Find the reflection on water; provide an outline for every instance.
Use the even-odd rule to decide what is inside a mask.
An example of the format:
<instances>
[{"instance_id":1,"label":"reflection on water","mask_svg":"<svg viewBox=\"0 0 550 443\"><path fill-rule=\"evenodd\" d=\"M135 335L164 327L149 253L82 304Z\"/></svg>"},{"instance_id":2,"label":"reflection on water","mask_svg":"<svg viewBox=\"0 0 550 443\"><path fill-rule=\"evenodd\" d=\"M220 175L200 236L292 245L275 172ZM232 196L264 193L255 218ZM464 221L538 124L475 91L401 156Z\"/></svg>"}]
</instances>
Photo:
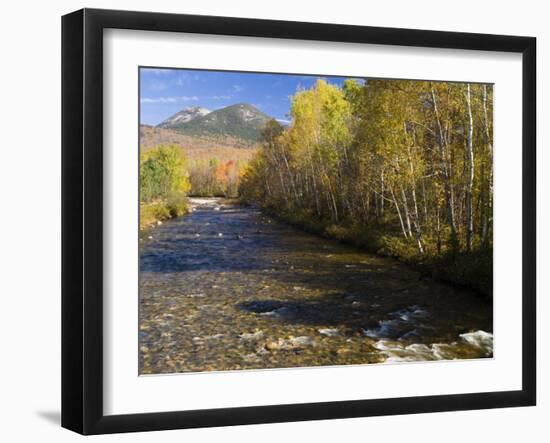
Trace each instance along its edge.
<instances>
[{"instance_id":1,"label":"reflection on water","mask_svg":"<svg viewBox=\"0 0 550 443\"><path fill-rule=\"evenodd\" d=\"M492 357L492 304L459 289L420 278L418 273L393 260L375 256L345 245L311 235L268 218L253 208L245 208L214 199L196 199L193 214L164 223L140 240L140 370L142 374L375 363L386 362Z\"/></svg>"}]
</instances>

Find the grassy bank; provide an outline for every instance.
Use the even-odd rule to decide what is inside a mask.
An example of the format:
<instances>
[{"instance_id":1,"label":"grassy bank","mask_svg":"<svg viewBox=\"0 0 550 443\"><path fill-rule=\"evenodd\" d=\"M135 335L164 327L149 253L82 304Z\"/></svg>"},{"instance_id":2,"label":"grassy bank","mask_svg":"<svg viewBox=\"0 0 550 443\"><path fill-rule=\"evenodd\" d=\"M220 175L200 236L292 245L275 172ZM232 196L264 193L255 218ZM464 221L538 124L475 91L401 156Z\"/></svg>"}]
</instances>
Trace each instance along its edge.
<instances>
[{"instance_id":1,"label":"grassy bank","mask_svg":"<svg viewBox=\"0 0 550 443\"><path fill-rule=\"evenodd\" d=\"M189 209L187 194L190 189L189 176L186 167L186 159L181 149L176 146L161 146L140 153L140 231L154 226L165 220L185 214Z\"/></svg>"},{"instance_id":2,"label":"grassy bank","mask_svg":"<svg viewBox=\"0 0 550 443\"><path fill-rule=\"evenodd\" d=\"M394 258L411 266L420 272L422 277L430 277L434 279L469 289L481 295L492 297L493 288L492 283L492 249L479 249L468 253L464 251L455 252L447 250L440 254L436 253L435 240L427 244L426 252L420 255L414 242L405 240L399 232L394 232L386 225L347 223L335 224L328 220L320 220L308 211L301 211L297 210L281 212L268 207L262 207L265 213L279 220L314 234L333 239L355 246L370 252Z\"/></svg>"},{"instance_id":3,"label":"grassy bank","mask_svg":"<svg viewBox=\"0 0 550 443\"><path fill-rule=\"evenodd\" d=\"M183 197L177 199L159 200L140 204L140 231L156 226L160 222L183 215L189 212L190 208L187 199Z\"/></svg>"}]
</instances>

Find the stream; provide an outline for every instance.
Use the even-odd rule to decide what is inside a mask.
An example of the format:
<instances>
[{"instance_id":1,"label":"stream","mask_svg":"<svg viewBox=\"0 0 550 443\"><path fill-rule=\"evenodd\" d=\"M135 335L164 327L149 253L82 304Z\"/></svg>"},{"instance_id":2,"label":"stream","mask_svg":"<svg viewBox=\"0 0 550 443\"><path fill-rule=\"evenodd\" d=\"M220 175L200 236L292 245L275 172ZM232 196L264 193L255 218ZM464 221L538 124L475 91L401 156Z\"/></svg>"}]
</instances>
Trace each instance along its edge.
<instances>
[{"instance_id":1,"label":"stream","mask_svg":"<svg viewBox=\"0 0 550 443\"><path fill-rule=\"evenodd\" d=\"M190 214L165 222L146 233L140 240L140 287L139 326L140 374L254 369L480 358L493 357L492 302L464 290L424 278L417 272L395 260L371 254L353 247L313 235L267 217L255 208L243 207L221 199L191 199L193 210Z\"/></svg>"}]
</instances>

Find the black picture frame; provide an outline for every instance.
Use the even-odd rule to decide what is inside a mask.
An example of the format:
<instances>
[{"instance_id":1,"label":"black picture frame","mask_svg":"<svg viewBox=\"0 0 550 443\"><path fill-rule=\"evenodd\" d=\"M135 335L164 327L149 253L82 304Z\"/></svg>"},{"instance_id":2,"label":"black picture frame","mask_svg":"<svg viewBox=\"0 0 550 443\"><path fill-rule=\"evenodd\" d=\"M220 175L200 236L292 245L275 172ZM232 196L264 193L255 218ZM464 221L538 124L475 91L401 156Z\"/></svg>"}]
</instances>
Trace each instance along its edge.
<instances>
[{"instance_id":1,"label":"black picture frame","mask_svg":"<svg viewBox=\"0 0 550 443\"><path fill-rule=\"evenodd\" d=\"M524 37L309 23L141 12L83 9L64 16L62 20L62 426L82 434L96 434L340 418L525 406L536 405L536 38ZM523 229L522 234L522 390L511 391L297 404L291 404L122 415L103 415L103 301L102 297L103 239L103 147L103 31L108 28L324 41L507 52L522 54L523 77L522 86Z\"/></svg>"}]
</instances>

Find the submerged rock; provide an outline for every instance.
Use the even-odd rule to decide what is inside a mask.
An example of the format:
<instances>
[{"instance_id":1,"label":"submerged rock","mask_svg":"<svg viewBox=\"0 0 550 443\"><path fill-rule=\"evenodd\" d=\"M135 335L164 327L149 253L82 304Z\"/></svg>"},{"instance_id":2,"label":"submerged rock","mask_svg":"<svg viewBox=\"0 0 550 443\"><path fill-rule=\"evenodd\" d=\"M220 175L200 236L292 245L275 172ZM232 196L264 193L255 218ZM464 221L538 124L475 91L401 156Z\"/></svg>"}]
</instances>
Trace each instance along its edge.
<instances>
[{"instance_id":1,"label":"submerged rock","mask_svg":"<svg viewBox=\"0 0 550 443\"><path fill-rule=\"evenodd\" d=\"M270 351L280 349L280 345L279 342L271 341L267 341L264 348Z\"/></svg>"},{"instance_id":2,"label":"submerged rock","mask_svg":"<svg viewBox=\"0 0 550 443\"><path fill-rule=\"evenodd\" d=\"M326 328L322 329L318 329L318 332L322 335L328 336L330 337L339 336L340 334L339 330L335 328Z\"/></svg>"},{"instance_id":3,"label":"submerged rock","mask_svg":"<svg viewBox=\"0 0 550 443\"><path fill-rule=\"evenodd\" d=\"M217 334L211 335L207 335L203 337L206 340L214 340L221 339L226 334L219 333Z\"/></svg>"},{"instance_id":4,"label":"submerged rock","mask_svg":"<svg viewBox=\"0 0 550 443\"><path fill-rule=\"evenodd\" d=\"M288 339L283 339L281 338L276 341L267 341L264 348L270 351L279 350L296 350L305 347L311 346L313 347L317 345L316 341L312 338L307 336L300 336L298 337L291 337Z\"/></svg>"},{"instance_id":5,"label":"submerged rock","mask_svg":"<svg viewBox=\"0 0 550 443\"><path fill-rule=\"evenodd\" d=\"M419 320L428 317L429 313L424 309L417 305L411 305L411 306L389 313L389 319L381 320L378 322L378 326L375 328L364 329L363 334L368 337L390 339L396 339L404 336L414 330ZM371 307L375 307L374 303Z\"/></svg>"},{"instance_id":6,"label":"submerged rock","mask_svg":"<svg viewBox=\"0 0 550 443\"><path fill-rule=\"evenodd\" d=\"M298 337L292 338L290 339L290 343L294 346L316 346L316 342L313 338L306 336L300 336Z\"/></svg>"},{"instance_id":7,"label":"submerged rock","mask_svg":"<svg viewBox=\"0 0 550 443\"><path fill-rule=\"evenodd\" d=\"M239 339L246 341L254 341L262 339L264 335L263 331L257 331L253 333L243 333L239 335Z\"/></svg>"}]
</instances>

